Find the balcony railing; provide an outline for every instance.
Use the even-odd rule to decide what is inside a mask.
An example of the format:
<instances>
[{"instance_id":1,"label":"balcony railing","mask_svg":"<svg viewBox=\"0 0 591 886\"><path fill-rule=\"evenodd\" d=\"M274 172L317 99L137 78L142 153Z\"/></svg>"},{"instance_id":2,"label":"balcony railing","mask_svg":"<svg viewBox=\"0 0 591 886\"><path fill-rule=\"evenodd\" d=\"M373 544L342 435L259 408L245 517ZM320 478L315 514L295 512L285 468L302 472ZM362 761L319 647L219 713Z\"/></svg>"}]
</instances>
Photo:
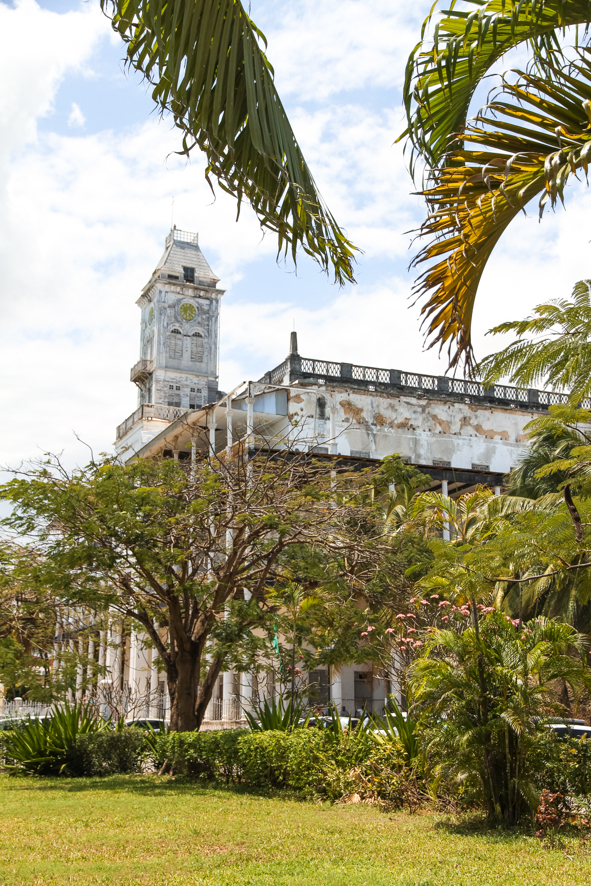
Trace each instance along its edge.
<instances>
[{"instance_id":1,"label":"balcony railing","mask_svg":"<svg viewBox=\"0 0 591 886\"><path fill-rule=\"evenodd\" d=\"M370 390L389 390L414 392L419 391L446 399L455 399L459 396L472 400L495 401L500 405L510 404L536 410L544 410L550 405L568 402L567 393L529 389L523 389L508 385L499 384L488 387L479 382L375 367L313 359L293 355L260 379L261 383L287 385L299 379L320 382L338 382ZM587 398L580 403L583 408L590 408L591 400Z\"/></svg>"},{"instance_id":2,"label":"balcony railing","mask_svg":"<svg viewBox=\"0 0 591 886\"><path fill-rule=\"evenodd\" d=\"M145 381L153 371L154 364L152 360L140 359L132 368L130 372L130 381L134 382Z\"/></svg>"},{"instance_id":3,"label":"balcony railing","mask_svg":"<svg viewBox=\"0 0 591 886\"><path fill-rule=\"evenodd\" d=\"M133 413L122 423L117 427L116 436L117 440L121 439L136 423L142 419L149 420L153 419L171 422L175 421L187 412L187 408L158 405L144 404Z\"/></svg>"}]
</instances>

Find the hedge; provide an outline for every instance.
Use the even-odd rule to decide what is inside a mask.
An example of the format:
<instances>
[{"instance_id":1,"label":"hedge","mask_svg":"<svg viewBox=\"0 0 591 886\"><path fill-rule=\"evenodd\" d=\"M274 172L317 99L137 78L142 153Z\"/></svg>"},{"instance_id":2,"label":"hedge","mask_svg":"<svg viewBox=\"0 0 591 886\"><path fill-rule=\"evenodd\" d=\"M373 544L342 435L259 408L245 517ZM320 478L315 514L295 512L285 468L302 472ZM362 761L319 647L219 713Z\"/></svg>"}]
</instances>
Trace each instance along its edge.
<instances>
[{"instance_id":1,"label":"hedge","mask_svg":"<svg viewBox=\"0 0 591 886\"><path fill-rule=\"evenodd\" d=\"M107 730L99 732L78 735L68 750L66 756L66 774L77 777L90 777L132 773L140 770L145 748L145 735L140 729L127 728L115 731Z\"/></svg>"}]
</instances>

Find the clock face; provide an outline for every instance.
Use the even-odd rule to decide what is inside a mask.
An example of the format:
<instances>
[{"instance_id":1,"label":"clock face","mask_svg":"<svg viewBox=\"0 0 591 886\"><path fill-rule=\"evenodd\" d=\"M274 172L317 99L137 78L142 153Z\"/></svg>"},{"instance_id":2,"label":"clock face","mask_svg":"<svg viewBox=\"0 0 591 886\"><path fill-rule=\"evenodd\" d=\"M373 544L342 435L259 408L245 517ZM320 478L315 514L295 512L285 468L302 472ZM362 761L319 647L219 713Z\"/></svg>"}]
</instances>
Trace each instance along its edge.
<instances>
[{"instance_id":1,"label":"clock face","mask_svg":"<svg viewBox=\"0 0 591 886\"><path fill-rule=\"evenodd\" d=\"M155 313L154 311L154 307L151 307L149 313L148 318L148 322L150 326L153 324L154 320Z\"/></svg>"},{"instance_id":2,"label":"clock face","mask_svg":"<svg viewBox=\"0 0 591 886\"><path fill-rule=\"evenodd\" d=\"M185 320L189 321L194 320L197 314L197 310L195 306L191 303L185 302L180 307L179 312L181 317Z\"/></svg>"}]
</instances>

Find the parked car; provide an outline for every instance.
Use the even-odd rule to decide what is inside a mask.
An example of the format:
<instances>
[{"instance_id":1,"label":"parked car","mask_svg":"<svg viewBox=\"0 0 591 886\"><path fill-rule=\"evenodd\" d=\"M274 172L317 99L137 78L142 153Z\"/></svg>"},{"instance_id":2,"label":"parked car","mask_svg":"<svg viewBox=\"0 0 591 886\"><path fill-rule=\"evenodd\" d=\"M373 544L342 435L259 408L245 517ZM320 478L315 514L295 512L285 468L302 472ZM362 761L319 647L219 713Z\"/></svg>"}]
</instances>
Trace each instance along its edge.
<instances>
[{"instance_id":1,"label":"parked car","mask_svg":"<svg viewBox=\"0 0 591 886\"><path fill-rule=\"evenodd\" d=\"M546 723L545 727L556 735L561 738L591 738L591 726L587 726L585 720L577 719L558 719Z\"/></svg>"},{"instance_id":2,"label":"parked car","mask_svg":"<svg viewBox=\"0 0 591 886\"><path fill-rule=\"evenodd\" d=\"M145 730L151 729L155 732L165 732L168 728L169 724L167 720L152 718L139 718L135 719L129 719L125 721L125 725L129 727L134 727Z\"/></svg>"}]
</instances>

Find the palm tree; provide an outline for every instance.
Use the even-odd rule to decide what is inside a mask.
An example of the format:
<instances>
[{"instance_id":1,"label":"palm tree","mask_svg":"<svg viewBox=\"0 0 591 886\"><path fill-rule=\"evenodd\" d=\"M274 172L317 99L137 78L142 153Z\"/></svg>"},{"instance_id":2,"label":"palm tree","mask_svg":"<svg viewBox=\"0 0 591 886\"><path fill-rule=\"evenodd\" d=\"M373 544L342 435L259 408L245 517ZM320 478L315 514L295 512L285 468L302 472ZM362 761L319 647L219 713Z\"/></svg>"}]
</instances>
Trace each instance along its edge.
<instances>
[{"instance_id":1,"label":"palm tree","mask_svg":"<svg viewBox=\"0 0 591 886\"><path fill-rule=\"evenodd\" d=\"M439 750L448 775L462 781L476 778L491 819L515 825L527 807L535 807L536 800L529 756L539 736L540 719L560 710L560 706L552 705L550 691L553 680L564 679L576 695L591 683L585 659L589 639L568 625L541 618L531 622L524 629L497 613L479 618L479 630L468 628L461 633L451 630L436 630L426 640L423 653L414 663L410 672L410 683L414 700L431 722L432 730L431 752Z\"/></svg>"},{"instance_id":2,"label":"palm tree","mask_svg":"<svg viewBox=\"0 0 591 886\"><path fill-rule=\"evenodd\" d=\"M582 280L575 285L572 300L560 299L535 307L533 316L523 320L506 322L492 329L489 334L517 333L518 339L501 351L488 356L480 362L478 369L485 385L491 385L506 376L513 383L523 387L533 387L541 383L555 389L567 389L570 393L569 399L573 406L591 396L591 280Z\"/></svg>"},{"instance_id":3,"label":"palm tree","mask_svg":"<svg viewBox=\"0 0 591 886\"><path fill-rule=\"evenodd\" d=\"M263 50L265 38L238 0L100 0L102 8L127 46L127 64L141 73L153 88L152 97L162 113L170 113L183 136L181 153L188 154L196 146L207 155L207 180L216 177L221 187L237 199L239 212L243 198L251 204L262 226L277 233L279 254L291 252L294 262L299 248L317 260L325 271L333 271L336 282L354 281L352 265L355 247L351 244L324 203L306 163L274 85L272 67Z\"/></svg>"},{"instance_id":4,"label":"palm tree","mask_svg":"<svg viewBox=\"0 0 591 886\"><path fill-rule=\"evenodd\" d=\"M547 204L563 201L566 182L582 170L586 174L591 153L591 51L582 42L568 48L565 30L574 25L586 28L591 21L591 8L586 0L465 0L442 13L429 37L424 36L432 24L433 9L423 27L423 36L408 59L404 94L408 123L405 135L411 150L411 169L415 173L419 159L426 163L426 182L422 191L429 211L420 233L431 238L414 259L414 266L428 265L415 284L416 295L427 298L422 308L431 344L447 345L451 367L465 359L467 368L472 369L471 321L476 294L485 266L497 242L516 215L538 195L540 216ZM516 82L502 76L500 86L473 120L467 121L468 109L476 88L503 54L526 43L531 52L532 62L526 71L516 71Z\"/></svg>"}]
</instances>

